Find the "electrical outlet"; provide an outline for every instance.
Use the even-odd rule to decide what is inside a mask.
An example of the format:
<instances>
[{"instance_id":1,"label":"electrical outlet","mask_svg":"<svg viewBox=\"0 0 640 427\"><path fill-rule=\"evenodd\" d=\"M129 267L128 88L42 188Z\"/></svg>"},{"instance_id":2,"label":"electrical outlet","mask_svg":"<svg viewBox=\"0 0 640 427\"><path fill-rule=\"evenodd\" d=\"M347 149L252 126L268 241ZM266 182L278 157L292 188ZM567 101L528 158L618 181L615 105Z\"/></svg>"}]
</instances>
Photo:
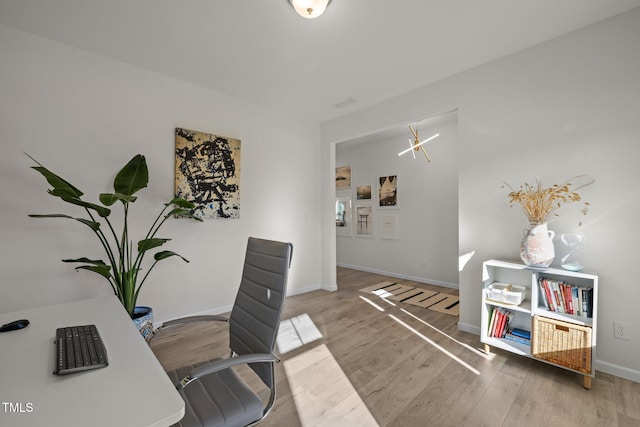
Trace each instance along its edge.
<instances>
[{"instance_id":1,"label":"electrical outlet","mask_svg":"<svg viewBox=\"0 0 640 427\"><path fill-rule=\"evenodd\" d=\"M629 328L629 324L621 322L614 321L614 338L615 338L628 341L630 340L629 333L630 333Z\"/></svg>"}]
</instances>

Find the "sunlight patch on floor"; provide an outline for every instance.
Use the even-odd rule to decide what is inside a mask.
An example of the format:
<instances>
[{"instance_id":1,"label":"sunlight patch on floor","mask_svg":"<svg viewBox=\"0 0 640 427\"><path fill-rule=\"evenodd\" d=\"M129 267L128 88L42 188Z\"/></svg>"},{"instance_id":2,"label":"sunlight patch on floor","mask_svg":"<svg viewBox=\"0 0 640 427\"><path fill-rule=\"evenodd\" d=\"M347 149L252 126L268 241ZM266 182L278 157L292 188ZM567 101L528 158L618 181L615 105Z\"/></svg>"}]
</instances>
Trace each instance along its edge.
<instances>
[{"instance_id":1,"label":"sunlight patch on floor","mask_svg":"<svg viewBox=\"0 0 640 427\"><path fill-rule=\"evenodd\" d=\"M295 349L319 339L323 337L321 333L316 326L308 314L304 314L281 321L280 327L278 333L276 343L280 354L284 354Z\"/></svg>"},{"instance_id":2,"label":"sunlight patch on floor","mask_svg":"<svg viewBox=\"0 0 640 427\"><path fill-rule=\"evenodd\" d=\"M401 309L401 311L437 332L443 335L454 342L471 351L477 355L488 360L492 360L495 355L493 354L487 354L480 350L473 348L473 347L454 338L415 315L404 309Z\"/></svg>"},{"instance_id":3,"label":"sunlight patch on floor","mask_svg":"<svg viewBox=\"0 0 640 427\"><path fill-rule=\"evenodd\" d=\"M385 312L385 309L381 307L372 301L368 298L362 297L364 296L359 296L360 298L378 310L378 311Z\"/></svg>"},{"instance_id":4,"label":"sunlight patch on floor","mask_svg":"<svg viewBox=\"0 0 640 427\"><path fill-rule=\"evenodd\" d=\"M382 298L386 298L394 296L393 295L393 294L383 289L377 289L379 290L374 290L372 293Z\"/></svg>"},{"instance_id":5,"label":"sunlight patch on floor","mask_svg":"<svg viewBox=\"0 0 640 427\"><path fill-rule=\"evenodd\" d=\"M378 424L337 362L326 345L322 344L301 354L283 362L300 421L303 427L377 427Z\"/></svg>"},{"instance_id":6,"label":"sunlight patch on floor","mask_svg":"<svg viewBox=\"0 0 640 427\"><path fill-rule=\"evenodd\" d=\"M388 316L426 342L472 372L477 375L481 373L475 368L467 363L414 328L396 316L390 313L387 313ZM453 338L412 313L404 309L400 309L401 312L429 327L439 333L445 336L457 344L474 353L479 356L489 360L493 359L493 355L489 355ZM368 298L359 295L359 298L366 302L381 312L386 312L386 310L375 303Z\"/></svg>"},{"instance_id":7,"label":"sunlight patch on floor","mask_svg":"<svg viewBox=\"0 0 640 427\"><path fill-rule=\"evenodd\" d=\"M406 323L392 314L388 315L394 320L437 349L445 354L452 359L472 372L477 375L480 375L480 372L476 369L455 355L447 350Z\"/></svg>"}]
</instances>

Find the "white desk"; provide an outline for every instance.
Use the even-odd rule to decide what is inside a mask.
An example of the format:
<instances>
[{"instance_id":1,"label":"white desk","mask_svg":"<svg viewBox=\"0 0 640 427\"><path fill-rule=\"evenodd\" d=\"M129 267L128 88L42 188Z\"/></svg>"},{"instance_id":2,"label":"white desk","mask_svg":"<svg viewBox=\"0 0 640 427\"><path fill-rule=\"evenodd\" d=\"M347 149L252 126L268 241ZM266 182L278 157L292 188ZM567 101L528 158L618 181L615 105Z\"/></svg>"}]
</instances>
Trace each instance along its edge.
<instances>
[{"instance_id":1,"label":"white desk","mask_svg":"<svg viewBox=\"0 0 640 427\"><path fill-rule=\"evenodd\" d=\"M168 426L180 420L184 414L184 402L115 296L0 314L0 325L22 318L30 320L31 324L23 330L0 333L0 426L93 426L128 426L132 427L155 426ZM106 347L109 367L61 376L53 375L55 347L54 342L56 327L95 324Z\"/></svg>"}]
</instances>

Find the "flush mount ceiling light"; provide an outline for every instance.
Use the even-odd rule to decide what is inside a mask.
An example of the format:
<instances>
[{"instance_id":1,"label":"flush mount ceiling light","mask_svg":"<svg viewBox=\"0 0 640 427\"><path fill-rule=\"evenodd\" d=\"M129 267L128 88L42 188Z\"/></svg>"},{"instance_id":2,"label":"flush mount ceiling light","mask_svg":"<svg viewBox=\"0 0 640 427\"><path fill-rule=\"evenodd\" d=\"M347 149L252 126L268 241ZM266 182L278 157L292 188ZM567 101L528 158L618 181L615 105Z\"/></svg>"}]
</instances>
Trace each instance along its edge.
<instances>
[{"instance_id":1,"label":"flush mount ceiling light","mask_svg":"<svg viewBox=\"0 0 640 427\"><path fill-rule=\"evenodd\" d=\"M299 15L305 18L310 19L316 18L324 13L325 9L330 4L332 0L288 0L291 5L296 11Z\"/></svg>"},{"instance_id":2,"label":"flush mount ceiling light","mask_svg":"<svg viewBox=\"0 0 640 427\"><path fill-rule=\"evenodd\" d=\"M431 160L428 154L423 145L427 142L432 140L439 136L439 133L436 134L420 142L419 135L419 131L411 126L408 126L412 134L413 138L409 138L409 148L397 154L400 156L410 151L411 151L415 160L415 152L422 150L423 153L426 157L429 163Z\"/></svg>"}]
</instances>

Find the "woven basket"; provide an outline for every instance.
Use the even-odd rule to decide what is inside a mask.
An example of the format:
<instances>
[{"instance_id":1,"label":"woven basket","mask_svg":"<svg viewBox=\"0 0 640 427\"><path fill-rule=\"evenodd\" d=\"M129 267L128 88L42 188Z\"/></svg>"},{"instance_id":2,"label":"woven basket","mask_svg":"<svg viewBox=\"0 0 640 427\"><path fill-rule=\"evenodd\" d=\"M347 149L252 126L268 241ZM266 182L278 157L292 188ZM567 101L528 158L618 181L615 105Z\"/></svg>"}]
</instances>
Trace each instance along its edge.
<instances>
[{"instance_id":1,"label":"woven basket","mask_svg":"<svg viewBox=\"0 0 640 427\"><path fill-rule=\"evenodd\" d=\"M591 359L592 353L591 340L592 328L536 315L533 320L534 324L532 338L532 354L535 358L572 369L585 374L591 374Z\"/></svg>"}]
</instances>

